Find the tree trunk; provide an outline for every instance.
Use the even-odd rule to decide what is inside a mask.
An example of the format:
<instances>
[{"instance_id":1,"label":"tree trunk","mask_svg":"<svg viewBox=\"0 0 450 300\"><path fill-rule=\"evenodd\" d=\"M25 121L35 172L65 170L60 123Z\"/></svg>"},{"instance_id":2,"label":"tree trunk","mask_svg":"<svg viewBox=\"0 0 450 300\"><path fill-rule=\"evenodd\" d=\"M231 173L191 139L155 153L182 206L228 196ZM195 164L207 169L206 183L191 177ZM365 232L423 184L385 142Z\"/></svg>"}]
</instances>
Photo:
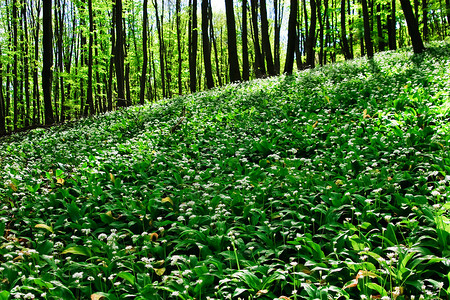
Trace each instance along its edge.
<instances>
[{"instance_id":1,"label":"tree trunk","mask_svg":"<svg viewBox=\"0 0 450 300\"><path fill-rule=\"evenodd\" d=\"M147 38L147 33L148 11L147 12L148 5L148 0L144 0L143 5L143 22L142 37L143 57L143 61L142 72L140 80L140 104L144 106L145 100L145 91L146 79L147 71L148 59Z\"/></svg>"},{"instance_id":2,"label":"tree trunk","mask_svg":"<svg viewBox=\"0 0 450 300\"><path fill-rule=\"evenodd\" d=\"M209 0L202 0L201 6L202 18L202 34L203 56L204 64L205 68L206 84L208 89L214 88L214 82L212 74L211 55L211 50L209 38L209 32L208 28L209 22Z\"/></svg>"},{"instance_id":3,"label":"tree trunk","mask_svg":"<svg viewBox=\"0 0 450 300\"><path fill-rule=\"evenodd\" d=\"M242 64L243 62L242 78L244 81L248 81L250 77L250 67L249 63L248 44L248 39L247 8L247 0L242 0Z\"/></svg>"},{"instance_id":4,"label":"tree trunk","mask_svg":"<svg viewBox=\"0 0 450 300\"><path fill-rule=\"evenodd\" d=\"M177 76L178 80L178 94L181 95L182 93L182 56L181 35L181 27L180 29L181 23L181 0L176 0L176 22L177 40L178 60L178 72Z\"/></svg>"},{"instance_id":5,"label":"tree trunk","mask_svg":"<svg viewBox=\"0 0 450 300\"><path fill-rule=\"evenodd\" d=\"M261 49L259 37L258 20L258 4L257 0L250 0L251 6L252 23L255 57L255 76L258 78L264 77L266 74L265 65L262 54Z\"/></svg>"},{"instance_id":6,"label":"tree trunk","mask_svg":"<svg viewBox=\"0 0 450 300\"><path fill-rule=\"evenodd\" d=\"M343 53L346 60L351 59L351 55L350 51L347 37L346 24L346 13L345 4L346 0L341 0L341 9L340 13L341 21L341 40Z\"/></svg>"},{"instance_id":7,"label":"tree trunk","mask_svg":"<svg viewBox=\"0 0 450 300\"><path fill-rule=\"evenodd\" d=\"M25 116L25 126L30 126L30 117L31 113L30 102L30 88L29 83L30 85L29 76L29 39L28 30L27 13L26 8L27 10L27 2L22 0L22 11L23 29L23 33L22 38L23 36L22 44L23 42L24 60L24 83L25 91L24 89L25 97L25 109L26 107Z\"/></svg>"},{"instance_id":8,"label":"tree trunk","mask_svg":"<svg viewBox=\"0 0 450 300\"><path fill-rule=\"evenodd\" d=\"M18 109L19 95L19 83L18 76L19 78L18 69L18 54L19 50L18 45L18 20L17 5L16 0L12 0L12 24L13 32L12 30L13 38L13 75L12 73L13 81L13 115L14 113L13 122L14 130L17 130L18 126L18 117L19 113Z\"/></svg>"},{"instance_id":9,"label":"tree trunk","mask_svg":"<svg viewBox=\"0 0 450 300\"><path fill-rule=\"evenodd\" d=\"M190 89L192 93L197 92L197 55L198 41L197 8L197 0L192 0L192 4L190 9L189 34L189 62L190 84Z\"/></svg>"},{"instance_id":10,"label":"tree trunk","mask_svg":"<svg viewBox=\"0 0 450 300\"><path fill-rule=\"evenodd\" d=\"M236 26L234 12L233 4L233 0L225 0L226 17L228 36L227 34L228 46L229 68L230 81L232 82L241 81L241 76L240 76L238 56L237 50L236 31Z\"/></svg>"},{"instance_id":11,"label":"tree trunk","mask_svg":"<svg viewBox=\"0 0 450 300\"><path fill-rule=\"evenodd\" d=\"M262 44L263 52L266 59L267 67L267 69L269 76L274 76L277 74L275 70L270 42L269 33L269 25L267 15L266 0L260 0L261 18L261 26Z\"/></svg>"},{"instance_id":12,"label":"tree trunk","mask_svg":"<svg viewBox=\"0 0 450 300\"><path fill-rule=\"evenodd\" d=\"M429 36L428 19L428 5L426 0L422 0L422 14L423 32L423 39L424 41L428 41Z\"/></svg>"},{"instance_id":13,"label":"tree trunk","mask_svg":"<svg viewBox=\"0 0 450 300\"><path fill-rule=\"evenodd\" d=\"M53 35L52 28L52 0L43 1L43 34L42 38L43 50L43 61L42 78L42 82L44 101L44 108L45 124L50 125L54 123L54 118L53 114L51 93L52 85L52 76L53 54L52 39Z\"/></svg>"},{"instance_id":14,"label":"tree trunk","mask_svg":"<svg viewBox=\"0 0 450 300\"><path fill-rule=\"evenodd\" d=\"M283 1L278 0L274 0L274 14L275 12L274 21L274 61L275 73L278 74L280 73L280 35L283 16L283 9L284 5ZM298 2L297 5L298 7Z\"/></svg>"},{"instance_id":15,"label":"tree trunk","mask_svg":"<svg viewBox=\"0 0 450 300\"><path fill-rule=\"evenodd\" d=\"M209 25L210 31L210 35L213 45L215 56L216 74L218 81L218 85L221 86L222 86L222 81L221 74L220 70L221 70L219 61L219 57L218 52L216 40L215 36L213 23L212 18L212 9L210 5L209 7L209 15L210 27Z\"/></svg>"},{"instance_id":16,"label":"tree trunk","mask_svg":"<svg viewBox=\"0 0 450 300\"><path fill-rule=\"evenodd\" d=\"M123 10L122 5L122 0L115 0L115 30L116 36L115 57L114 55L115 63L117 91L117 107L124 107L128 105L125 98L125 91L124 68L124 43L123 36L122 13Z\"/></svg>"},{"instance_id":17,"label":"tree trunk","mask_svg":"<svg viewBox=\"0 0 450 300\"><path fill-rule=\"evenodd\" d=\"M385 50L385 42L383 33L383 29L381 17L381 5L379 4L377 4L377 14L376 18L377 24L378 42L378 51L380 51L380 52Z\"/></svg>"},{"instance_id":18,"label":"tree trunk","mask_svg":"<svg viewBox=\"0 0 450 300\"><path fill-rule=\"evenodd\" d=\"M313 68L315 67L315 53L314 49L316 42L316 38L315 34L316 28L316 1L314 0L310 0L311 16L311 20L310 24L309 31L306 43L306 63L308 67Z\"/></svg>"},{"instance_id":19,"label":"tree trunk","mask_svg":"<svg viewBox=\"0 0 450 300\"><path fill-rule=\"evenodd\" d=\"M322 67L323 64L324 46L324 31L323 20L321 11L321 7L322 5L321 0L316 0L317 10L317 16L319 23L319 37L318 35L319 43L319 63Z\"/></svg>"},{"instance_id":20,"label":"tree trunk","mask_svg":"<svg viewBox=\"0 0 450 300\"><path fill-rule=\"evenodd\" d=\"M0 136L2 136L6 134L6 108L5 101L3 93L3 66L1 60L0 61ZM0 57L1 55L1 48L0 50Z\"/></svg>"},{"instance_id":21,"label":"tree trunk","mask_svg":"<svg viewBox=\"0 0 450 300\"><path fill-rule=\"evenodd\" d=\"M294 46L298 43L297 32L297 24L298 4L298 0L290 0L290 11L288 27L288 40L286 58L284 73L288 74L292 74L293 70L294 60L296 47Z\"/></svg>"},{"instance_id":22,"label":"tree trunk","mask_svg":"<svg viewBox=\"0 0 450 300\"><path fill-rule=\"evenodd\" d=\"M387 18L388 36L389 50L395 50L397 49L396 44L396 6L395 4L396 0L392 0L390 4L390 11Z\"/></svg>"},{"instance_id":23,"label":"tree trunk","mask_svg":"<svg viewBox=\"0 0 450 300\"><path fill-rule=\"evenodd\" d=\"M422 53L425 49L419 30L417 20L414 15L410 1L411 0L400 0L407 24L408 30L411 40L413 48L414 53Z\"/></svg>"},{"instance_id":24,"label":"tree trunk","mask_svg":"<svg viewBox=\"0 0 450 300\"><path fill-rule=\"evenodd\" d=\"M88 68L88 80L86 104L84 115L88 115L88 108L91 115L95 114L93 99L93 44L94 26L93 9L92 4L92 0L88 0L89 27L89 31L88 64L87 62Z\"/></svg>"},{"instance_id":25,"label":"tree trunk","mask_svg":"<svg viewBox=\"0 0 450 300\"><path fill-rule=\"evenodd\" d=\"M34 51L33 74L33 124L40 124L41 122L40 116L41 112L40 96L39 89L38 77L39 77L38 71L39 49L39 33L40 29L39 28L40 22L38 21L41 9L40 6L41 2L38 0L36 12L37 16L34 19L34 27L32 31L34 40Z\"/></svg>"},{"instance_id":26,"label":"tree trunk","mask_svg":"<svg viewBox=\"0 0 450 300\"><path fill-rule=\"evenodd\" d=\"M373 58L374 53L372 40L371 37L371 32L370 19L368 9L367 0L361 0L362 2L363 19L364 27L364 43L365 41L366 50L368 58Z\"/></svg>"}]
</instances>

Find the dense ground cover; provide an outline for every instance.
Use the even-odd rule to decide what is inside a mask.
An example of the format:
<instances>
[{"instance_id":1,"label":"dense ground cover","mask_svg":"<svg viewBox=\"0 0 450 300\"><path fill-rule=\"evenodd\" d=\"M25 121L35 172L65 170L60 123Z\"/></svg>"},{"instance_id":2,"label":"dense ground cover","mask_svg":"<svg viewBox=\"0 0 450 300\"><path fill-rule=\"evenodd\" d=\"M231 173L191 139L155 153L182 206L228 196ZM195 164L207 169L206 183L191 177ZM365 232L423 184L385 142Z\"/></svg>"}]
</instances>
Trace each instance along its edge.
<instances>
[{"instance_id":1,"label":"dense ground cover","mask_svg":"<svg viewBox=\"0 0 450 300\"><path fill-rule=\"evenodd\" d=\"M41 129L3 139L0 145L0 299L18 298L29 299L238 299L367 299L374 297L385 299L447 299L450 292L450 223L448 198L450 189L450 46L446 42L432 46L424 55L413 55L409 50L382 53L370 61L362 59L302 72L293 76L254 81L140 107L134 107L47 130Z\"/></svg>"}]
</instances>

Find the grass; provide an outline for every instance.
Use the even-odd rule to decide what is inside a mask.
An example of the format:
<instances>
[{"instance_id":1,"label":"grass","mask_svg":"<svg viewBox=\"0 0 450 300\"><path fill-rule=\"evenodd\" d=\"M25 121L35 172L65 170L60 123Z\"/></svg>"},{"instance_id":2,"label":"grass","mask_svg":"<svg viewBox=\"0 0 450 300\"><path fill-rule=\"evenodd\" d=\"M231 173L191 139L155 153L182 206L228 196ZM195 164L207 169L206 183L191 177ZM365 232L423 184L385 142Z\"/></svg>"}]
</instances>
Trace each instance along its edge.
<instances>
[{"instance_id":1,"label":"grass","mask_svg":"<svg viewBox=\"0 0 450 300\"><path fill-rule=\"evenodd\" d=\"M450 272L450 222L448 197L450 189L450 45L443 42L431 45L426 54L414 55L408 50L378 54L373 60L360 59L294 74L229 86L140 107L133 107L46 130L40 129L2 139L0 146L0 299L348 299L448 299Z\"/></svg>"}]
</instances>

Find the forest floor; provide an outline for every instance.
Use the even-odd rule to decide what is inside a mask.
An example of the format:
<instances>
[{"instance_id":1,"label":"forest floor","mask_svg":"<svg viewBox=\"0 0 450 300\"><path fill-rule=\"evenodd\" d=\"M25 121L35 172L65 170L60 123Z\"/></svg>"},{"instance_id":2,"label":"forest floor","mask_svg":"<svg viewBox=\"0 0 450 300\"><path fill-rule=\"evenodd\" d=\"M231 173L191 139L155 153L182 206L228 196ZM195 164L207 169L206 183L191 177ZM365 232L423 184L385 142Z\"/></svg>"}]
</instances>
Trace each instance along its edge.
<instances>
[{"instance_id":1,"label":"forest floor","mask_svg":"<svg viewBox=\"0 0 450 300\"><path fill-rule=\"evenodd\" d=\"M283 76L237 84L139 107L132 107L66 125L26 132L1 139L0 148L0 300L16 298L31 299L298 299L447 299L450 294L450 149L450 43L431 44L425 54L415 55L408 49L378 54L373 60L360 59L300 72L292 76Z\"/></svg>"}]
</instances>

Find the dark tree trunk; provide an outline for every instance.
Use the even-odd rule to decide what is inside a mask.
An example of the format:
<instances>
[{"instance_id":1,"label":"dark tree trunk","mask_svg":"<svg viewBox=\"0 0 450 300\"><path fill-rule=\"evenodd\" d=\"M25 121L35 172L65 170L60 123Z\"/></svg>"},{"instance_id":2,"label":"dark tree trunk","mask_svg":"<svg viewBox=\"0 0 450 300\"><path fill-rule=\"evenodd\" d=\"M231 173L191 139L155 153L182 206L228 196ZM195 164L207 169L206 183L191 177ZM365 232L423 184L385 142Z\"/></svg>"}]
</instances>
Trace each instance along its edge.
<instances>
[{"instance_id":1,"label":"dark tree trunk","mask_svg":"<svg viewBox=\"0 0 450 300\"><path fill-rule=\"evenodd\" d=\"M64 24L63 17L65 14L64 10L65 6L61 5L60 1L58 1L58 10L55 9L55 17L58 20L55 22L57 25L57 38L58 60L58 68L61 75L59 76L59 82L61 97L60 119L61 123L65 121L65 96L64 77L62 74L64 71L64 64L63 53L64 49L63 44L63 32Z\"/></svg>"},{"instance_id":2,"label":"dark tree trunk","mask_svg":"<svg viewBox=\"0 0 450 300\"><path fill-rule=\"evenodd\" d=\"M322 67L323 63L324 43L324 31L323 20L321 11L321 7L322 5L321 0L316 0L317 10L317 16L319 23L319 37L318 35L319 43L319 63Z\"/></svg>"},{"instance_id":3,"label":"dark tree trunk","mask_svg":"<svg viewBox=\"0 0 450 300\"><path fill-rule=\"evenodd\" d=\"M25 91L24 89L25 97L25 106L26 110L25 115L25 127L30 125L31 109L30 108L30 88L29 83L30 85L29 76L29 48L28 50L29 44L28 28L27 15L27 2L22 0L22 12L23 30L23 34L22 36L24 40L22 40L23 45L24 57L24 67L23 65L24 73L24 83Z\"/></svg>"},{"instance_id":4,"label":"dark tree trunk","mask_svg":"<svg viewBox=\"0 0 450 300\"><path fill-rule=\"evenodd\" d=\"M17 130L18 124L18 117L19 113L18 109L19 95L19 83L18 76L19 78L18 69L18 54L19 50L18 45L18 20L17 5L16 0L12 0L12 23L13 33L12 31L13 37L13 75L12 73L13 81L13 114L14 112L13 122L14 130Z\"/></svg>"},{"instance_id":5,"label":"dark tree trunk","mask_svg":"<svg viewBox=\"0 0 450 300\"><path fill-rule=\"evenodd\" d=\"M248 29L247 18L247 0L242 0L242 61L243 67L242 74L242 78L244 81L248 81L250 77L250 67L249 63L248 44Z\"/></svg>"},{"instance_id":6,"label":"dark tree trunk","mask_svg":"<svg viewBox=\"0 0 450 300\"><path fill-rule=\"evenodd\" d=\"M349 46L347 37L346 24L346 13L345 4L346 0L341 0L341 9L340 13L341 21L341 36L342 48L345 59L351 59L351 54Z\"/></svg>"},{"instance_id":7,"label":"dark tree trunk","mask_svg":"<svg viewBox=\"0 0 450 300\"><path fill-rule=\"evenodd\" d=\"M408 30L411 40L413 48L414 53L422 53L425 49L419 30L418 24L417 20L414 15L411 4L409 0L400 0L407 24Z\"/></svg>"},{"instance_id":8,"label":"dark tree trunk","mask_svg":"<svg viewBox=\"0 0 450 300\"><path fill-rule=\"evenodd\" d=\"M316 36L315 36L317 16L316 15L316 1L314 0L310 0L311 16L311 20L310 24L309 31L306 43L306 65L311 68L315 68L315 53L314 49L316 42Z\"/></svg>"},{"instance_id":9,"label":"dark tree trunk","mask_svg":"<svg viewBox=\"0 0 450 300\"><path fill-rule=\"evenodd\" d=\"M423 39L424 41L428 41L429 36L428 19L428 7L427 0L422 0L422 15L423 33Z\"/></svg>"},{"instance_id":10,"label":"dark tree trunk","mask_svg":"<svg viewBox=\"0 0 450 300\"><path fill-rule=\"evenodd\" d=\"M372 58L374 54L373 45L371 36L371 32L370 19L368 9L367 0L361 0L362 2L363 19L364 27L364 40L366 48L366 50L368 58Z\"/></svg>"},{"instance_id":11,"label":"dark tree trunk","mask_svg":"<svg viewBox=\"0 0 450 300\"><path fill-rule=\"evenodd\" d=\"M51 93L52 85L52 70L51 70L53 63L53 52L52 39L53 35L52 28L52 0L43 1L43 35L42 39L43 49L43 61L42 78L42 82L44 101L44 108L45 124L50 125L54 123L54 118L53 114Z\"/></svg>"},{"instance_id":12,"label":"dark tree trunk","mask_svg":"<svg viewBox=\"0 0 450 300\"><path fill-rule=\"evenodd\" d=\"M241 76L240 76L238 56L237 50L236 31L236 24L235 20L233 4L233 0L225 0L226 17L227 25L228 37L227 35L228 45L229 69L230 82L234 82L241 81Z\"/></svg>"},{"instance_id":13,"label":"dark tree trunk","mask_svg":"<svg viewBox=\"0 0 450 300\"><path fill-rule=\"evenodd\" d=\"M392 0L390 4L390 11L387 18L388 36L389 50L395 50L397 49L396 44L396 6L395 4L396 0Z\"/></svg>"},{"instance_id":14,"label":"dark tree trunk","mask_svg":"<svg viewBox=\"0 0 450 300\"><path fill-rule=\"evenodd\" d=\"M269 76L274 76L277 74L275 70L270 42L269 33L269 25L267 15L266 0L260 0L261 18L261 26L262 44L263 52L266 59L267 69Z\"/></svg>"},{"instance_id":15,"label":"dark tree trunk","mask_svg":"<svg viewBox=\"0 0 450 300\"><path fill-rule=\"evenodd\" d=\"M162 92L162 96L166 98L166 81L165 70L164 65L165 61L164 57L165 49L163 34L163 28L162 30L161 20L162 16L159 15L158 5L158 1L153 1L153 3L155 10L156 23L158 35L159 47L159 59L161 82Z\"/></svg>"},{"instance_id":16,"label":"dark tree trunk","mask_svg":"<svg viewBox=\"0 0 450 300\"><path fill-rule=\"evenodd\" d=\"M147 30L148 14L147 10L148 6L148 0L144 0L143 5L143 22L142 37L143 57L143 61L142 72L140 80L140 104L144 106L145 100L145 91L147 72L148 59L147 38Z\"/></svg>"},{"instance_id":17,"label":"dark tree trunk","mask_svg":"<svg viewBox=\"0 0 450 300\"><path fill-rule=\"evenodd\" d=\"M197 0L192 0L192 4L190 8L189 37L189 61L190 83L190 89L192 93L197 92L197 55L198 41L197 8Z\"/></svg>"},{"instance_id":18,"label":"dark tree trunk","mask_svg":"<svg viewBox=\"0 0 450 300\"><path fill-rule=\"evenodd\" d=\"M6 108L5 101L3 93L3 75L2 77L3 71L3 66L1 60L0 61L0 136L2 136L6 134ZM1 51L0 54L1 56Z\"/></svg>"},{"instance_id":19,"label":"dark tree trunk","mask_svg":"<svg viewBox=\"0 0 450 300\"><path fill-rule=\"evenodd\" d=\"M108 81L107 92L108 110L112 112L113 106L113 83L114 63L115 45L116 45L115 40L115 35L116 37L115 30L115 17L116 11L115 6L113 6L112 13L112 23L113 23L110 30L111 48L111 53L109 61Z\"/></svg>"},{"instance_id":20,"label":"dark tree trunk","mask_svg":"<svg viewBox=\"0 0 450 300\"><path fill-rule=\"evenodd\" d=\"M217 46L212 19L212 9L210 5L209 10L209 15L210 27L209 25L210 31L210 35L213 45L215 56L216 74L218 81L218 85L221 86L222 86L222 81L221 76L219 59Z\"/></svg>"},{"instance_id":21,"label":"dark tree trunk","mask_svg":"<svg viewBox=\"0 0 450 300\"><path fill-rule=\"evenodd\" d=\"M33 28L34 48L34 52L33 75L33 124L41 124L40 114L41 115L39 86L38 79L39 76L38 71L39 49L39 33L40 29L39 28L40 22L38 21L41 9L40 6L41 2L37 0L37 7L36 12L37 16L34 18L34 22L35 28Z\"/></svg>"},{"instance_id":22,"label":"dark tree trunk","mask_svg":"<svg viewBox=\"0 0 450 300\"><path fill-rule=\"evenodd\" d=\"M288 40L286 58L284 73L292 75L296 48L295 45L298 44L297 31L297 24L298 4L298 0L290 0L290 11L288 27Z\"/></svg>"},{"instance_id":23,"label":"dark tree trunk","mask_svg":"<svg viewBox=\"0 0 450 300\"><path fill-rule=\"evenodd\" d=\"M201 6L202 18L202 34L203 56L205 69L206 83L208 89L214 88L214 82L212 74L211 55L211 50L209 38L209 32L208 28L209 22L209 0L202 0Z\"/></svg>"},{"instance_id":24,"label":"dark tree trunk","mask_svg":"<svg viewBox=\"0 0 450 300\"><path fill-rule=\"evenodd\" d=\"M378 42L378 49L380 52L385 50L385 42L384 38L382 22L381 17L381 5L379 4L377 4L377 14L376 18L377 24Z\"/></svg>"},{"instance_id":25,"label":"dark tree trunk","mask_svg":"<svg viewBox=\"0 0 450 300\"><path fill-rule=\"evenodd\" d=\"M274 14L275 12L274 21L274 61L275 73L278 74L280 73L280 39L281 28L283 16L283 1L278 0L274 0ZM297 5L298 7L298 2Z\"/></svg>"},{"instance_id":26,"label":"dark tree trunk","mask_svg":"<svg viewBox=\"0 0 450 300\"><path fill-rule=\"evenodd\" d=\"M255 57L255 76L258 78L264 77L266 74L265 65L263 57L261 50L259 35L258 22L258 4L257 0L252 0L250 1L251 5L252 25L253 30L253 34Z\"/></svg>"},{"instance_id":27,"label":"dark tree trunk","mask_svg":"<svg viewBox=\"0 0 450 300\"><path fill-rule=\"evenodd\" d=\"M88 108L90 114L95 114L93 99L93 42L94 26L93 9L92 4L92 0L88 0L89 27L88 56L88 80L86 104L84 115L88 115Z\"/></svg>"},{"instance_id":28,"label":"dark tree trunk","mask_svg":"<svg viewBox=\"0 0 450 300\"><path fill-rule=\"evenodd\" d=\"M181 35L181 0L176 0L176 22L177 40L178 60L178 72L177 76L178 80L178 94L181 95L182 93L182 56Z\"/></svg>"},{"instance_id":29,"label":"dark tree trunk","mask_svg":"<svg viewBox=\"0 0 450 300\"><path fill-rule=\"evenodd\" d=\"M446 0L446 9L447 23L450 24L450 0Z\"/></svg>"},{"instance_id":30,"label":"dark tree trunk","mask_svg":"<svg viewBox=\"0 0 450 300\"><path fill-rule=\"evenodd\" d=\"M125 97L124 58L124 44L123 33L122 14L123 10L122 5L122 0L115 0L115 26L116 36L115 57L114 55L115 63L117 91L117 107L123 107L127 106L127 103Z\"/></svg>"}]
</instances>

